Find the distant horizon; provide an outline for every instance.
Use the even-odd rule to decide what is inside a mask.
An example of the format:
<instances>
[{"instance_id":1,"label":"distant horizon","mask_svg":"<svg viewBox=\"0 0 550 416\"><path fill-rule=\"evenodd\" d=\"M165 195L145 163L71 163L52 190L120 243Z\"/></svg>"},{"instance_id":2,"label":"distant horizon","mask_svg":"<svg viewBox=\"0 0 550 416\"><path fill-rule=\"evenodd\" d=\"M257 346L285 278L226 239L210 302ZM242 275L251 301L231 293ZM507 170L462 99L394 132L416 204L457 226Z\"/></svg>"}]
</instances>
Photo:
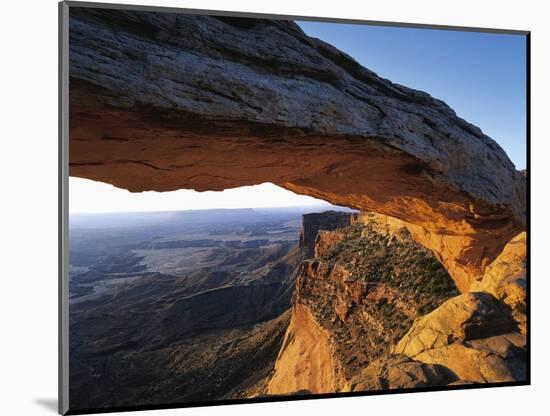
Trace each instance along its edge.
<instances>
[{"instance_id":1,"label":"distant horizon","mask_svg":"<svg viewBox=\"0 0 550 416\"><path fill-rule=\"evenodd\" d=\"M208 191L200 192L187 189L165 192L158 192L150 191L133 193L106 183L75 177L69 177L69 215L86 214L144 213L151 212L176 212L221 209L255 209L317 207L339 207L326 201L308 196L297 194L268 182L256 185L232 188L221 191Z\"/></svg>"},{"instance_id":2,"label":"distant horizon","mask_svg":"<svg viewBox=\"0 0 550 416\"><path fill-rule=\"evenodd\" d=\"M200 211L217 211L256 210L289 210L301 208L320 208L325 207L329 211L334 211L339 209L352 212L353 211L359 212L359 210L343 206L334 205L326 202L315 205L304 205L280 206L258 207L223 208L208 208L186 209L173 209L149 211L116 211L94 212L70 212L68 216L89 215L112 215L119 214L117 215L132 214L147 214L170 213L197 212Z\"/></svg>"}]
</instances>

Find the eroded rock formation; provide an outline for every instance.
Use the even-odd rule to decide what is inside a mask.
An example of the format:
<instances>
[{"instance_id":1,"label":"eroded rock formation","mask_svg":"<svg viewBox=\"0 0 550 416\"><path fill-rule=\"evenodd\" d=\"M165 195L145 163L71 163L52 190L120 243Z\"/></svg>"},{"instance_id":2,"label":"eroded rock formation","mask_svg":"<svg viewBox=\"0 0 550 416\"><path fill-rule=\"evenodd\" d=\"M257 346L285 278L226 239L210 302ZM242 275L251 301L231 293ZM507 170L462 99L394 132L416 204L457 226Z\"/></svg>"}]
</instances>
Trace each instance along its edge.
<instances>
[{"instance_id":1,"label":"eroded rock formation","mask_svg":"<svg viewBox=\"0 0 550 416\"><path fill-rule=\"evenodd\" d=\"M405 356L396 355L385 359L375 361L362 371L345 385L342 391L364 391L429 387L448 385L458 381L456 375L446 367L435 364L427 364L417 361L412 360Z\"/></svg>"},{"instance_id":2,"label":"eroded rock formation","mask_svg":"<svg viewBox=\"0 0 550 416\"><path fill-rule=\"evenodd\" d=\"M525 380L527 376L525 321L525 281L525 238L520 233L490 266L484 278L476 284L475 292L458 293L449 275L431 253L415 242L404 222L375 213L349 214L351 226L318 232L314 249L315 257L304 261L296 285L290 324L273 373L263 390L268 394L292 394L299 392L323 393L338 391L360 391Z\"/></svg>"},{"instance_id":3,"label":"eroded rock formation","mask_svg":"<svg viewBox=\"0 0 550 416\"><path fill-rule=\"evenodd\" d=\"M319 213L314 213L304 214L302 220L302 227L300 237L300 244L304 249L307 257L317 256L314 250L319 249L320 245L317 241L318 235L324 231L330 231L348 226L353 220L354 216L349 213L330 211ZM334 235L331 233L327 233L327 235Z\"/></svg>"},{"instance_id":4,"label":"eroded rock formation","mask_svg":"<svg viewBox=\"0 0 550 416\"><path fill-rule=\"evenodd\" d=\"M443 365L453 371L461 380L475 382L494 382L526 380L526 361L525 357L526 337L518 332L516 323L505 308L489 293L476 292L463 294L449 300L431 313L416 321L408 333L400 340L395 349L396 353L403 354L422 362Z\"/></svg>"},{"instance_id":5,"label":"eroded rock formation","mask_svg":"<svg viewBox=\"0 0 550 416\"><path fill-rule=\"evenodd\" d=\"M435 252L462 291L467 291L512 238L525 229L525 178L515 168L498 144L455 114L446 104L427 94L384 80L329 44L306 36L294 22L70 7L70 175L103 181L137 192L147 190L165 191L185 188L206 191L270 182L291 190L349 207L383 213L407 222L414 238Z\"/></svg>"},{"instance_id":6,"label":"eroded rock formation","mask_svg":"<svg viewBox=\"0 0 550 416\"><path fill-rule=\"evenodd\" d=\"M527 252L526 233L522 232L512 239L505 247L501 254L488 266L486 271L481 280L473 283L470 289L472 291L483 291L491 294L506 305L511 310L521 332L526 333L526 313L527 307L526 303L527 273Z\"/></svg>"},{"instance_id":7,"label":"eroded rock formation","mask_svg":"<svg viewBox=\"0 0 550 416\"><path fill-rule=\"evenodd\" d=\"M338 391L353 391L377 384L380 388L407 387L447 384L459 379L453 372L440 366L415 361L405 356L394 356L392 349L409 330L415 319L429 312L458 293L450 277L431 252L413 241L405 228L387 231L379 215L362 215L362 222L357 221L357 214L346 214L352 218L352 225L331 231L322 231L318 234L314 250L317 257L304 261L294 294L291 321L271 378L267 385L266 394L287 394L306 390L312 393L324 393Z\"/></svg>"},{"instance_id":8,"label":"eroded rock formation","mask_svg":"<svg viewBox=\"0 0 550 416\"><path fill-rule=\"evenodd\" d=\"M338 374L338 364L332 356L331 334L318 323L308 308L298 302L292 309L291 320L275 365L273 375L269 380L265 393L274 395L287 394L294 394L302 392L315 393L328 393L338 391L339 387L343 380Z\"/></svg>"}]
</instances>

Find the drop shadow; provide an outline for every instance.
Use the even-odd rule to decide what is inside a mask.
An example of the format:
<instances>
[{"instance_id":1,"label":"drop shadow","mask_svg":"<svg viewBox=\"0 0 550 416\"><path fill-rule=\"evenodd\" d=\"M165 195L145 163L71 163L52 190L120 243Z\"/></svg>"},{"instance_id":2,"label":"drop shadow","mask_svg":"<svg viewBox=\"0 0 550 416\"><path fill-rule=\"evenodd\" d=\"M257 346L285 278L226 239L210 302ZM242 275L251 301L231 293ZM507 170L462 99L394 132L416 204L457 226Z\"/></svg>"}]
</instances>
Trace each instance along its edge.
<instances>
[{"instance_id":1,"label":"drop shadow","mask_svg":"<svg viewBox=\"0 0 550 416\"><path fill-rule=\"evenodd\" d=\"M52 412L57 414L58 410L58 402L57 398L35 398L34 401L35 403Z\"/></svg>"}]
</instances>

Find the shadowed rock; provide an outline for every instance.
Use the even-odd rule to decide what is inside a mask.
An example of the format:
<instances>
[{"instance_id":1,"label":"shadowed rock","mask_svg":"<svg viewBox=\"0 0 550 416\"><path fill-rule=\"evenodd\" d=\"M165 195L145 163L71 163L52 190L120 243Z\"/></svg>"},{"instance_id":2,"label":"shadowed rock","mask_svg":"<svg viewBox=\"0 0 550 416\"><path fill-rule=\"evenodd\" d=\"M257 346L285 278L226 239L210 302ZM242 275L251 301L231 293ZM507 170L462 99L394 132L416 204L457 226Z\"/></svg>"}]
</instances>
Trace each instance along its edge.
<instances>
[{"instance_id":1,"label":"shadowed rock","mask_svg":"<svg viewBox=\"0 0 550 416\"><path fill-rule=\"evenodd\" d=\"M527 306L526 302L527 274L527 252L526 233L522 232L512 239L505 247L501 253L487 268L482 280L474 282L469 290L474 291L484 291L490 293L510 308L519 328L522 333L526 332L527 319L526 314Z\"/></svg>"},{"instance_id":2,"label":"shadowed rock","mask_svg":"<svg viewBox=\"0 0 550 416\"><path fill-rule=\"evenodd\" d=\"M396 344L395 353L404 354L416 360L426 363L442 365L450 369L462 380L477 382L494 382L526 380L526 336L516 331L516 324L510 315L491 294L482 292L466 293L450 299L432 312L417 320L406 335Z\"/></svg>"},{"instance_id":3,"label":"shadowed rock","mask_svg":"<svg viewBox=\"0 0 550 416\"><path fill-rule=\"evenodd\" d=\"M457 376L451 371L445 367L435 364L427 364L412 360L406 356L398 355L394 355L373 363L366 368L357 376L348 382L342 391L364 391L426 387L441 386L457 382Z\"/></svg>"},{"instance_id":4,"label":"shadowed rock","mask_svg":"<svg viewBox=\"0 0 550 416\"><path fill-rule=\"evenodd\" d=\"M420 242L434 251L449 270L461 290L466 291L511 238L525 229L525 179L514 167L502 149L476 127L459 118L449 106L429 95L382 79L333 46L305 35L295 23L289 21L212 17L181 14L70 8L70 175L103 181L137 192L147 190L166 191L184 188L206 191L270 182L295 192L321 198L333 203L386 214L416 226Z\"/></svg>"},{"instance_id":5,"label":"shadowed rock","mask_svg":"<svg viewBox=\"0 0 550 416\"><path fill-rule=\"evenodd\" d=\"M312 213L304 214L302 220L302 228L300 236L300 245L305 248L307 257L311 257L314 256L315 248L317 244L316 240L322 231L330 231L350 225L353 215L349 213L329 211L319 213Z\"/></svg>"}]
</instances>

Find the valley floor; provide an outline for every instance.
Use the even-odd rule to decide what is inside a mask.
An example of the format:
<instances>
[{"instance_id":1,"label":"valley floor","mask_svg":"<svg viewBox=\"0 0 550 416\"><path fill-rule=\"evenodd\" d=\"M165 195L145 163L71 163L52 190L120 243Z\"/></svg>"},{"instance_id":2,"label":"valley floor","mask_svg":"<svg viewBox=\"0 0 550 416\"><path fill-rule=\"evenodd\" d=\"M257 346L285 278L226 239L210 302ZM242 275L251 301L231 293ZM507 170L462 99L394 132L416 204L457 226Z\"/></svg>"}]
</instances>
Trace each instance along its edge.
<instances>
[{"instance_id":1,"label":"valley floor","mask_svg":"<svg viewBox=\"0 0 550 416\"><path fill-rule=\"evenodd\" d=\"M70 378L71 409L176 403L295 394L309 394L526 380L524 237L518 236L488 268L471 292L460 293L452 279L433 253L414 241L405 224L390 218L368 213L328 212L319 214L290 211L242 211L227 221L227 215L186 218L178 216L158 224L123 229L99 228L88 229L76 228L71 235Z\"/></svg>"}]
</instances>

